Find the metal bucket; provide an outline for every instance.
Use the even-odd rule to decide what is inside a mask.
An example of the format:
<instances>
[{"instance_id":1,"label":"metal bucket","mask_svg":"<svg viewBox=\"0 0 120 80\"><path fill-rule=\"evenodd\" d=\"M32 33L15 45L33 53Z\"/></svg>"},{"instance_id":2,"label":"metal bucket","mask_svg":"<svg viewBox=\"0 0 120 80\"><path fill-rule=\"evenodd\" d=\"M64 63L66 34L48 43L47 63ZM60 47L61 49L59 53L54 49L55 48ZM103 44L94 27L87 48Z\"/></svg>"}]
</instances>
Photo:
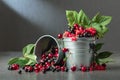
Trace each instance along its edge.
<instances>
[{"instance_id":1,"label":"metal bucket","mask_svg":"<svg viewBox=\"0 0 120 80\"><path fill-rule=\"evenodd\" d=\"M66 53L67 61L67 66L69 69L73 66L75 65L77 68L78 69L80 68L80 64L81 65L89 66L92 58L92 52L90 48L89 44L94 42L95 39L93 38L78 38L78 40L76 41L71 41L71 38L65 38L63 39L64 45L64 47L69 49L69 52Z\"/></svg>"},{"instance_id":2,"label":"metal bucket","mask_svg":"<svg viewBox=\"0 0 120 80\"><path fill-rule=\"evenodd\" d=\"M40 60L41 56L44 52L48 50L53 46L59 47L58 48L58 54L59 54L57 59L55 63L55 64L59 64L62 59L63 59L64 55L62 51L61 50L62 46L61 43L63 43L52 36L50 35L44 35L42 36L36 41L35 46L35 51L34 49L36 56L37 54L37 61Z\"/></svg>"}]
</instances>

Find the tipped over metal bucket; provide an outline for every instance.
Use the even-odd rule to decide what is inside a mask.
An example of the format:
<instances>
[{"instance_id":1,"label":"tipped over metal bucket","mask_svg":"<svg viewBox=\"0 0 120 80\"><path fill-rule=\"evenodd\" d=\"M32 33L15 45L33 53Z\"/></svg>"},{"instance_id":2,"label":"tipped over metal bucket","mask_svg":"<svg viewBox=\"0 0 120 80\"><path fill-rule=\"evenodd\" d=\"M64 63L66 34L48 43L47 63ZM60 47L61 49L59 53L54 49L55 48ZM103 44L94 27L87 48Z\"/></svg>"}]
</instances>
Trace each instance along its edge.
<instances>
[{"instance_id":1,"label":"tipped over metal bucket","mask_svg":"<svg viewBox=\"0 0 120 80\"><path fill-rule=\"evenodd\" d=\"M63 59L64 55L62 51L61 52L62 44L60 43L63 43L52 36L50 35L44 35L42 36L36 41L35 46L35 53L37 56L37 61L41 59L41 55L45 53L44 52L48 51L51 47L57 47L58 49L58 54L59 54L55 64L59 64L62 59Z\"/></svg>"}]
</instances>

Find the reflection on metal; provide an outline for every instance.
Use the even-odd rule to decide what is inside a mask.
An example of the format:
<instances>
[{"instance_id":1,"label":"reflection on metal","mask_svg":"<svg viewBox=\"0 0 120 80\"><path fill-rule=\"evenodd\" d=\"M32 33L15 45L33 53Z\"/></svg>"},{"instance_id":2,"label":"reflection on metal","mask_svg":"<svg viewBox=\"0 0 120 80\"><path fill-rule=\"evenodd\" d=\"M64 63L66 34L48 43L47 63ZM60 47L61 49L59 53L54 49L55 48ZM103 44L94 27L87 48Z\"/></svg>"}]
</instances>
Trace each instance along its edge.
<instances>
[{"instance_id":1,"label":"reflection on metal","mask_svg":"<svg viewBox=\"0 0 120 80\"><path fill-rule=\"evenodd\" d=\"M69 49L69 52L65 54L67 55L65 56L69 56L67 59L67 67L70 68L74 65L78 67L79 69L81 64L87 66L91 65L90 64L90 63L92 56L92 51L89 50L91 50L89 44L89 43L93 43L94 39L95 38L80 38L76 41L71 41L71 39L70 38L66 38L62 41L64 41L64 47ZM70 53L72 54L69 54Z\"/></svg>"}]
</instances>

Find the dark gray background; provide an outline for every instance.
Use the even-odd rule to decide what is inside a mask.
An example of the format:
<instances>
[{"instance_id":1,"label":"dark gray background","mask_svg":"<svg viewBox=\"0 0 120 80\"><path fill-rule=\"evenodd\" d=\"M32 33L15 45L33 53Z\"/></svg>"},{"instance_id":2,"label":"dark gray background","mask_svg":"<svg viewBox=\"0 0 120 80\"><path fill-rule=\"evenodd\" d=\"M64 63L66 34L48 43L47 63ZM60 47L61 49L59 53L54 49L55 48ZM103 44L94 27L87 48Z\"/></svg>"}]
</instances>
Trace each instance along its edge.
<instances>
[{"instance_id":1,"label":"dark gray background","mask_svg":"<svg viewBox=\"0 0 120 80\"><path fill-rule=\"evenodd\" d=\"M120 37L119 33L120 27L119 25L120 21L120 9L119 11L120 4L120 0L0 0L0 51L21 51L23 47L27 44L31 43L35 43L36 40L41 36L45 34L49 34L54 36L55 37L56 37L58 33L62 33L67 27L67 23L66 19L65 10L69 9L70 10L75 10L80 11L78 10L83 9L86 13L87 15L91 17L97 13L97 12L101 12L101 14L113 16L112 22L108 25L109 29L109 32L105 35L104 39L101 39L100 42L104 42L105 44L106 45L102 48L106 50L115 51L116 53L120 52Z\"/></svg>"}]
</instances>

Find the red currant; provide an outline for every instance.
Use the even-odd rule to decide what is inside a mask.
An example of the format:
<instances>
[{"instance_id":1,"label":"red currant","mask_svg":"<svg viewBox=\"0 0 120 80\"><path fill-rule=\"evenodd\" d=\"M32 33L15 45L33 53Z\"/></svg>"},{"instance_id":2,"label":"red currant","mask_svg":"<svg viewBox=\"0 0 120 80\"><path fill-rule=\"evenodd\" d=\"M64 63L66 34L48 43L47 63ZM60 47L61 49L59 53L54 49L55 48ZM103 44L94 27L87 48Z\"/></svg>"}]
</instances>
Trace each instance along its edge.
<instances>
[{"instance_id":1,"label":"red currant","mask_svg":"<svg viewBox=\"0 0 120 80\"><path fill-rule=\"evenodd\" d=\"M58 38L60 39L64 36L62 34L58 34Z\"/></svg>"},{"instance_id":2,"label":"red currant","mask_svg":"<svg viewBox=\"0 0 120 80\"><path fill-rule=\"evenodd\" d=\"M71 40L73 41L77 41L77 38L76 37L72 37Z\"/></svg>"},{"instance_id":3,"label":"red currant","mask_svg":"<svg viewBox=\"0 0 120 80\"><path fill-rule=\"evenodd\" d=\"M69 48L63 48L62 50L64 53L70 50L67 49Z\"/></svg>"},{"instance_id":4,"label":"red currant","mask_svg":"<svg viewBox=\"0 0 120 80\"><path fill-rule=\"evenodd\" d=\"M87 72L87 67L83 66L81 67L81 71L85 72L86 70Z\"/></svg>"},{"instance_id":5,"label":"red currant","mask_svg":"<svg viewBox=\"0 0 120 80\"><path fill-rule=\"evenodd\" d=\"M64 67L63 65L61 68L61 72L62 70L64 72L66 69L65 65Z\"/></svg>"},{"instance_id":6,"label":"red currant","mask_svg":"<svg viewBox=\"0 0 120 80\"><path fill-rule=\"evenodd\" d=\"M52 52L51 54L50 52L48 55L49 58L52 58L53 56Z\"/></svg>"},{"instance_id":7,"label":"red currant","mask_svg":"<svg viewBox=\"0 0 120 80\"><path fill-rule=\"evenodd\" d=\"M76 71L77 67L76 69L76 66L72 66L71 69L73 72Z\"/></svg>"},{"instance_id":8,"label":"red currant","mask_svg":"<svg viewBox=\"0 0 120 80\"><path fill-rule=\"evenodd\" d=\"M72 34L68 31L65 31L63 35L63 37L69 37L70 34Z\"/></svg>"},{"instance_id":9,"label":"red currant","mask_svg":"<svg viewBox=\"0 0 120 80\"><path fill-rule=\"evenodd\" d=\"M73 25L75 29L79 29L79 25L77 24L75 24Z\"/></svg>"}]
</instances>

